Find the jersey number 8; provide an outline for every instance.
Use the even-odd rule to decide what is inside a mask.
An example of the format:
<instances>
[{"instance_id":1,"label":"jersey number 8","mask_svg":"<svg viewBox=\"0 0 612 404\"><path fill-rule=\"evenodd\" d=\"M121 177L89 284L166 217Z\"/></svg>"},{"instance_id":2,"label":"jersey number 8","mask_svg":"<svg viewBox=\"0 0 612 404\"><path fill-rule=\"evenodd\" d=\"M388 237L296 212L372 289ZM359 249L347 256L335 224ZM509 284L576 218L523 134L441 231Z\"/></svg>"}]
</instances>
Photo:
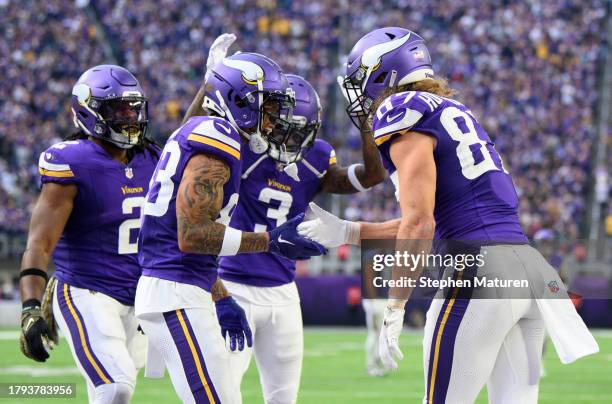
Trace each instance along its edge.
<instances>
[{"instance_id":1,"label":"jersey number 8","mask_svg":"<svg viewBox=\"0 0 612 404\"><path fill-rule=\"evenodd\" d=\"M144 207L144 215L148 215L158 217L164 216L168 210L169 204L174 192L175 184L172 179L176 173L181 155L181 150L178 141L171 140L165 146L156 170L150 183L150 189L147 200ZM228 224L233 208L238 203L238 193L231 195L227 203L219 213L219 217L216 221L223 224ZM165 161L164 168L160 168L163 161Z\"/></svg>"},{"instance_id":2,"label":"jersey number 8","mask_svg":"<svg viewBox=\"0 0 612 404\"><path fill-rule=\"evenodd\" d=\"M474 123L473 117L455 107L446 107L440 115L440 121L446 131L454 141L458 142L456 152L464 177L470 180L476 179L488 171L499 170L492 158L491 152L487 147L487 141L479 138ZM475 144L483 157L482 161L476 163L473 151ZM499 159L501 166L501 170L507 173L499 156L495 156ZM464 122L463 130L459 125L460 120Z\"/></svg>"}]
</instances>

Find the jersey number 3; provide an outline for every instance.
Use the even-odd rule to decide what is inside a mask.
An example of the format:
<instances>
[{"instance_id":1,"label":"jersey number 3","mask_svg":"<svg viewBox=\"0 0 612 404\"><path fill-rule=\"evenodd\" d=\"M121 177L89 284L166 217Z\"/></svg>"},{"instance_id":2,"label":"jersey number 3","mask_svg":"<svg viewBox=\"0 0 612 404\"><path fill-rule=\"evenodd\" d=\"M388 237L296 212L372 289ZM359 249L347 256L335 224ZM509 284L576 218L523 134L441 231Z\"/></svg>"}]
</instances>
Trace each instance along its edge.
<instances>
[{"instance_id":1,"label":"jersey number 3","mask_svg":"<svg viewBox=\"0 0 612 404\"><path fill-rule=\"evenodd\" d=\"M278 208L269 207L266 214L268 218L276 220L276 227L277 227L286 222L288 214L292 204L292 194L266 187L262 189L258 197L259 201L269 204L274 200L279 202ZM267 230L267 226L264 224L255 224L254 229L255 232L262 232Z\"/></svg>"}]
</instances>

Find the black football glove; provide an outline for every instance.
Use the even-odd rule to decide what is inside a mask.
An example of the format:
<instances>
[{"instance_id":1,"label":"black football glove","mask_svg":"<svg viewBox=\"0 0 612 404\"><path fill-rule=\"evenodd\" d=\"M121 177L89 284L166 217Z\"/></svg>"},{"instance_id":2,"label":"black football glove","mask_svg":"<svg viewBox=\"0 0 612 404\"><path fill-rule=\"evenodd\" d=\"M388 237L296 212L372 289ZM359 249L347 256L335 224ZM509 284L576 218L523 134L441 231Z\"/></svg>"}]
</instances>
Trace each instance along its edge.
<instances>
[{"instance_id":1,"label":"black football glove","mask_svg":"<svg viewBox=\"0 0 612 404\"><path fill-rule=\"evenodd\" d=\"M20 347L23 354L27 357L39 362L45 362L49 355L45 346L46 345L52 348L53 344L53 335L46 321L44 320L39 300L32 299L24 303L21 318L21 324Z\"/></svg>"}]
</instances>

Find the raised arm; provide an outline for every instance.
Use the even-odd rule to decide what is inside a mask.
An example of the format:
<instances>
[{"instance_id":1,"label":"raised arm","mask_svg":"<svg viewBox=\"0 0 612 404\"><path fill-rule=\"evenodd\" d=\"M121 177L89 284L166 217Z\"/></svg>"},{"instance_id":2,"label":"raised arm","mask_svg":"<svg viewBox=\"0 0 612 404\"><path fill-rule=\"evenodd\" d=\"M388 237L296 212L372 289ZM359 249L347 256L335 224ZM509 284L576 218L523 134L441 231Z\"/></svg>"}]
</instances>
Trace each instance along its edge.
<instances>
[{"instance_id":1,"label":"raised arm","mask_svg":"<svg viewBox=\"0 0 612 404\"><path fill-rule=\"evenodd\" d=\"M348 167L344 167L334 164L330 166L323 180L321 188L324 192L336 194L349 194L359 192L376 185L383 181L386 174L371 131L372 130L363 128L361 132L362 148L363 160L364 164L354 164Z\"/></svg>"},{"instance_id":2,"label":"raised arm","mask_svg":"<svg viewBox=\"0 0 612 404\"><path fill-rule=\"evenodd\" d=\"M191 117L196 116L202 116L206 114L203 107L203 103L205 92L205 81L203 81L195 97L192 101L185 114L181 122L181 126L185 124Z\"/></svg>"},{"instance_id":3,"label":"raised arm","mask_svg":"<svg viewBox=\"0 0 612 404\"><path fill-rule=\"evenodd\" d=\"M211 46L207 58L205 75L210 70L225 57L229 48L234 42L237 37L233 34L224 33L217 37ZM192 116L199 116L206 115L203 106L205 91L206 76L195 97L192 101L181 123L181 125L185 124Z\"/></svg>"}]
</instances>

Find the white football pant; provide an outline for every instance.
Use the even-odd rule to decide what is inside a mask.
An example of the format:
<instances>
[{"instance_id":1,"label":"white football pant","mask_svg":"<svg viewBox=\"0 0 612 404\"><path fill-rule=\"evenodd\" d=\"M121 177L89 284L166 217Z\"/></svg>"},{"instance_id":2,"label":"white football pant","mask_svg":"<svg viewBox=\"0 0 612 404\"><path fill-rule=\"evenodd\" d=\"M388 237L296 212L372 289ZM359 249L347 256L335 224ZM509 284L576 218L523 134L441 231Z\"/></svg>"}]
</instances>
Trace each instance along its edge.
<instances>
[{"instance_id":1,"label":"white football pant","mask_svg":"<svg viewBox=\"0 0 612 404\"><path fill-rule=\"evenodd\" d=\"M274 287L258 287L231 282L223 280L225 286L245 312L253 334L253 348L245 348L245 351L231 355L232 370L237 384L239 385L254 353L255 359L266 404L287 404L296 402L299 388L303 355L303 328L300 304L295 283Z\"/></svg>"},{"instance_id":2,"label":"white football pant","mask_svg":"<svg viewBox=\"0 0 612 404\"><path fill-rule=\"evenodd\" d=\"M146 373L151 372L149 368L154 361L158 367L158 360L151 357L159 355L170 375L175 391L183 403L213 403L234 404L242 402L238 385L233 383L233 378L230 369L230 354L223 339L214 304L210 294L197 286L143 276L138 283L135 305L138 319L149 340L152 349L149 352ZM152 372L160 374L158 369Z\"/></svg>"},{"instance_id":3,"label":"white football pant","mask_svg":"<svg viewBox=\"0 0 612 404\"><path fill-rule=\"evenodd\" d=\"M535 299L513 298L486 299L462 298L450 290L445 296L437 295L427 313L423 344L423 359L425 383L424 403L437 404L445 403L460 404L473 403L486 383L490 404L537 404L541 361L545 326ZM487 250L486 266L478 269L478 276L485 275L492 277L496 275L512 274L518 278L523 277L515 275L521 271L537 272L532 267L536 262L529 246L517 245L501 245L482 248Z\"/></svg>"},{"instance_id":4,"label":"white football pant","mask_svg":"<svg viewBox=\"0 0 612 404\"><path fill-rule=\"evenodd\" d=\"M144 366L147 344L146 337L138 330L138 321L135 316L133 306L124 305L106 294L75 287L58 280L53 300L53 313L60 329L65 336L76 363L87 383L89 403L120 404L129 403L135 387L138 369Z\"/></svg>"}]
</instances>

